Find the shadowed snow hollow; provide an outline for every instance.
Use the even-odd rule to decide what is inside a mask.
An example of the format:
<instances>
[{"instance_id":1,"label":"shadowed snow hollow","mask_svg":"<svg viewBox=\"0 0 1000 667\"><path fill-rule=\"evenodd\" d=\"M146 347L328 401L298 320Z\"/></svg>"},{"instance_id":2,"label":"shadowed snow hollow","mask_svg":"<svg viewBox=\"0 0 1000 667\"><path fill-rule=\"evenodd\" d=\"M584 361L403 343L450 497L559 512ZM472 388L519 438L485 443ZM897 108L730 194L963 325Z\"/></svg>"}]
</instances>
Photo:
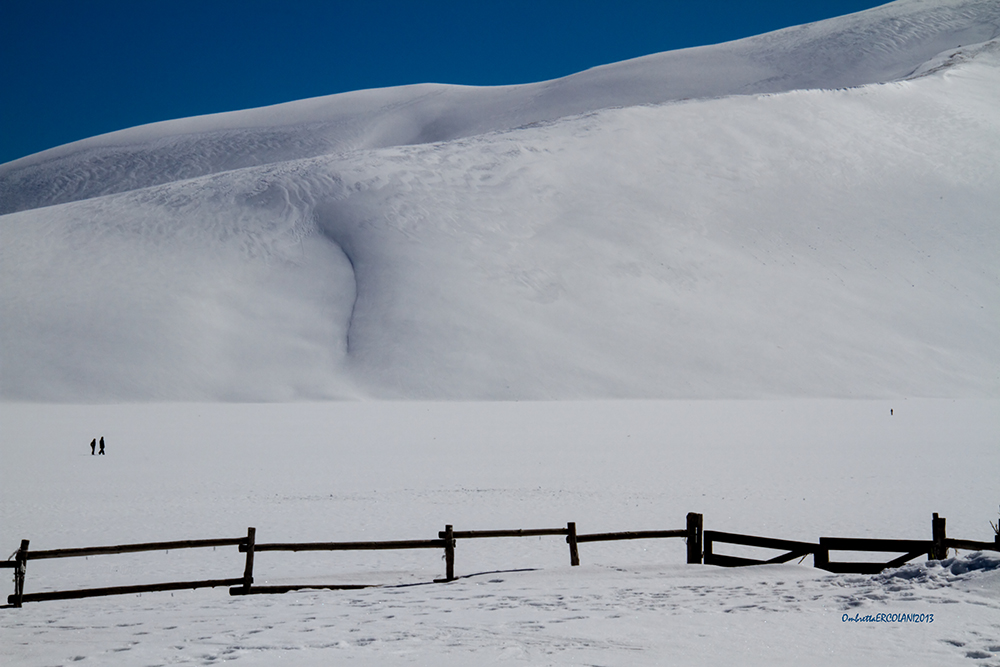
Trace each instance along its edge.
<instances>
[{"instance_id":1,"label":"shadowed snow hollow","mask_svg":"<svg viewBox=\"0 0 1000 667\"><path fill-rule=\"evenodd\" d=\"M996 41L1000 11L995 2L922 2L917 0L728 44L651 56L540 84L486 89L420 86L356 93L136 128L47 151L0 167L3 293L0 297L2 395L9 400L223 399L262 400L351 397L490 398L853 396L997 396L1000 392L1000 239L995 228L1000 199L1000 59Z\"/></svg>"}]
</instances>

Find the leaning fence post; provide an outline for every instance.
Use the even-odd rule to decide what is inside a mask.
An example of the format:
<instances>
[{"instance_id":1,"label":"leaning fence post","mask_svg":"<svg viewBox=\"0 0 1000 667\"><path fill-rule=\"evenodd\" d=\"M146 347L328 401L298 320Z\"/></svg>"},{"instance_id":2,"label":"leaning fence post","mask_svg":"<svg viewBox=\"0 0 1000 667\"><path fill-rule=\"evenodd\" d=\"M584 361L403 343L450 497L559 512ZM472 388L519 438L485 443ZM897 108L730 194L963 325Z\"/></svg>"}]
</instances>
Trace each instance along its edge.
<instances>
[{"instance_id":1,"label":"leaning fence post","mask_svg":"<svg viewBox=\"0 0 1000 667\"><path fill-rule=\"evenodd\" d=\"M248 527L247 531L246 546L246 563L243 578L243 584L242 588L244 593L249 593L251 587L253 582L253 572L255 541L255 527Z\"/></svg>"},{"instance_id":2,"label":"leaning fence post","mask_svg":"<svg viewBox=\"0 0 1000 667\"><path fill-rule=\"evenodd\" d=\"M947 547L945 546L946 534L946 518L939 517L938 513L933 513L932 518L932 538L933 544L930 556L934 560L942 560L947 558Z\"/></svg>"},{"instance_id":3,"label":"leaning fence post","mask_svg":"<svg viewBox=\"0 0 1000 667\"><path fill-rule=\"evenodd\" d=\"M455 551L455 541L453 527L452 525L446 525L444 533L445 545L446 575L445 580L450 581L455 579L454 571Z\"/></svg>"},{"instance_id":4,"label":"leaning fence post","mask_svg":"<svg viewBox=\"0 0 1000 667\"><path fill-rule=\"evenodd\" d=\"M702 564L703 540L703 514L693 513L687 513L687 563L692 564Z\"/></svg>"},{"instance_id":5,"label":"leaning fence post","mask_svg":"<svg viewBox=\"0 0 1000 667\"><path fill-rule=\"evenodd\" d=\"M29 540L23 539L17 552L15 558L16 563L14 576L15 586L13 605L16 609L22 607L27 556Z\"/></svg>"},{"instance_id":6,"label":"leaning fence post","mask_svg":"<svg viewBox=\"0 0 1000 667\"><path fill-rule=\"evenodd\" d=\"M575 522L567 522L567 536L566 540L569 545L570 552L571 566L579 566L580 564L578 549L576 526Z\"/></svg>"}]
</instances>

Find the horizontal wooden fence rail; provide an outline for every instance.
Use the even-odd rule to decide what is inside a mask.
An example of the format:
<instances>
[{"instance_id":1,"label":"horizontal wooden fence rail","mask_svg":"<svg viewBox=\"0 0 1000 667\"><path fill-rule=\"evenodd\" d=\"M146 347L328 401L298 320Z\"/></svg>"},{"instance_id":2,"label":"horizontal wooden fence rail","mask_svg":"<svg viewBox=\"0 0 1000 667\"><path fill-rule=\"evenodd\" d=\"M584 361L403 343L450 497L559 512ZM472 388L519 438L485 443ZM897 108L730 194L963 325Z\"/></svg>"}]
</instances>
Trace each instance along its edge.
<instances>
[{"instance_id":1,"label":"horizontal wooden fence rail","mask_svg":"<svg viewBox=\"0 0 1000 667\"><path fill-rule=\"evenodd\" d=\"M446 543L442 538L437 540L421 540L370 542L319 542L297 543L263 543L254 545L254 552L277 551L338 551L371 550L437 549L443 549ZM246 547L240 546L240 552L247 552Z\"/></svg>"},{"instance_id":2,"label":"horizontal wooden fence rail","mask_svg":"<svg viewBox=\"0 0 1000 667\"><path fill-rule=\"evenodd\" d=\"M189 590L201 588L243 585L243 577L228 579L215 579L192 581L169 582L150 584L120 586L23 594L21 602L30 602L75 599L153 592L181 590ZM12 601L13 596L9 596L7 600Z\"/></svg>"},{"instance_id":3,"label":"horizontal wooden fence rail","mask_svg":"<svg viewBox=\"0 0 1000 667\"><path fill-rule=\"evenodd\" d=\"M132 553L154 551L166 551L182 549L228 546L240 546L245 544L246 538L227 538L163 542L110 546L31 551L27 552L27 559L32 560Z\"/></svg>"},{"instance_id":4,"label":"horizontal wooden fence rail","mask_svg":"<svg viewBox=\"0 0 1000 667\"><path fill-rule=\"evenodd\" d=\"M380 584L288 584L286 585L258 585L247 588L241 586L230 588L230 595L235 596L263 594L281 594L301 590L357 590L369 588L378 588L383 586Z\"/></svg>"},{"instance_id":5,"label":"horizontal wooden fence rail","mask_svg":"<svg viewBox=\"0 0 1000 667\"><path fill-rule=\"evenodd\" d=\"M687 538L689 534L686 529L678 529L674 530L646 531L631 531L608 533L601 533L578 535L577 538L578 543L610 541L641 539L674 538Z\"/></svg>"},{"instance_id":6,"label":"horizontal wooden fence rail","mask_svg":"<svg viewBox=\"0 0 1000 667\"><path fill-rule=\"evenodd\" d=\"M495 538L506 537L525 537L569 535L569 528L556 528L554 529L527 529L493 530L453 531L452 535L456 539ZM439 532L439 537L445 538L445 531Z\"/></svg>"},{"instance_id":7,"label":"horizontal wooden fence rail","mask_svg":"<svg viewBox=\"0 0 1000 667\"><path fill-rule=\"evenodd\" d=\"M455 581L455 547L458 539L564 536L569 547L571 566L580 565L578 545L582 543L641 539L686 538L688 563L731 567L783 563L812 554L814 566L833 572L870 574L901 565L924 554L931 560L946 559L949 549L988 550L1000 552L1000 534L991 542L954 539L946 536L945 519L934 513L932 519L932 540L823 537L813 543L703 529L703 516L697 513L688 513L685 529L578 534L575 521L558 528L455 531L452 525L446 525L436 539L418 540L331 542L256 543L255 527L248 527L246 537L173 541L35 551L29 550L29 540L23 540L11 560L0 561L0 568L14 568L15 593L7 598L15 608L28 601L42 601L210 587L229 586L231 595L286 592L304 589L350 590L372 587L379 584L312 584L253 586L254 555L259 552L340 551L425 549L443 549L446 563L445 577L434 582ZM27 561L33 560L227 546L235 546L247 556L242 577L132 585L24 594L24 585ZM785 552L766 560L718 554L715 550L717 544L731 544ZM902 554L886 562L830 561L830 551L892 553Z\"/></svg>"},{"instance_id":8,"label":"horizontal wooden fence rail","mask_svg":"<svg viewBox=\"0 0 1000 667\"><path fill-rule=\"evenodd\" d=\"M967 540L955 539L949 538L944 541L945 548L952 549L960 549L974 551L990 550L995 551L1000 551L1000 535L998 535L993 542L986 542Z\"/></svg>"}]
</instances>

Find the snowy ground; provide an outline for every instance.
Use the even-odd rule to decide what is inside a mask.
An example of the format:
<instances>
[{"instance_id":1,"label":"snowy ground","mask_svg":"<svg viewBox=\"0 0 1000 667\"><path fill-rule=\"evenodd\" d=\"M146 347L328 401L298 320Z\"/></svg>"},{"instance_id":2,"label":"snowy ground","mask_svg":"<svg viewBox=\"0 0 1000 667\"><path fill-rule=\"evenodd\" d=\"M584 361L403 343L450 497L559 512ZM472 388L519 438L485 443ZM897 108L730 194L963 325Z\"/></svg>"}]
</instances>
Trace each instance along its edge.
<instances>
[{"instance_id":1,"label":"snowy ground","mask_svg":"<svg viewBox=\"0 0 1000 667\"><path fill-rule=\"evenodd\" d=\"M546 402L542 403L353 403L270 405L183 404L99 406L1 405L3 477L0 493L0 539L10 552L26 537L34 549L243 535L252 524L260 542L431 538L448 522L461 529L557 527L576 520L580 532L682 528L687 511L703 512L706 528L810 541L822 535L929 539L931 512L947 517L949 536L991 540L988 521L996 519L1000 424L997 401L834 401ZM972 560L966 551L955 568L920 562L880 576L831 575L801 563L733 570L685 564L683 540L582 544L582 566L572 569L561 537L458 541L456 566L459 582L421 585L443 575L441 555L434 551L322 554L258 554L256 583L379 583L385 588L233 598L220 589L41 603L0 611L0 655L12 664L208 664L233 659L239 664L476 664L508 661L541 664L653 665L672 664L1000 664L1000 557ZM29 562L27 591L242 575L243 557L233 548ZM933 614L933 623L851 623L842 617L882 613ZM104 434L109 455L91 457L89 439Z\"/></svg>"}]
</instances>

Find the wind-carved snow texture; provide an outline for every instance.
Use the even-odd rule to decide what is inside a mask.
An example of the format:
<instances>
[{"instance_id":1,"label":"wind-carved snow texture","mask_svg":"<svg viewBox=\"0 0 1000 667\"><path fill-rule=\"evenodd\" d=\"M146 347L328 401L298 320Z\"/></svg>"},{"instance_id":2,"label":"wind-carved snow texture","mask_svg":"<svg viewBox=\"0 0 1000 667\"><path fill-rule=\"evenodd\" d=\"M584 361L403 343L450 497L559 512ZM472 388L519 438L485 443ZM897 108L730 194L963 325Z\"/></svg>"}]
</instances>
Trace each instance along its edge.
<instances>
[{"instance_id":1,"label":"wind-carved snow texture","mask_svg":"<svg viewBox=\"0 0 1000 667\"><path fill-rule=\"evenodd\" d=\"M1000 61L996 46L1000 9L994 2L915 0L728 44L648 56L549 82L495 89L426 85L355 93L135 128L54 149L0 167L3 292L0 296L2 396L9 400L284 400L358 397L492 399L821 396L997 396L1000 392L1000 276L995 269L1000 243L993 221L1000 204Z\"/></svg>"},{"instance_id":2,"label":"wind-carved snow texture","mask_svg":"<svg viewBox=\"0 0 1000 667\"><path fill-rule=\"evenodd\" d=\"M517 86L481 88L428 84L348 93L250 110L158 123L81 141L12 162L0 169L0 214L55 204L260 164L368 148L438 142L547 121L606 108L814 88L843 88L898 80L913 74L922 63L947 50L1000 37L1000 8L991 0L910 0L835 19L786 29L726 44L662 53L595 68L553 81Z\"/></svg>"}]
</instances>

